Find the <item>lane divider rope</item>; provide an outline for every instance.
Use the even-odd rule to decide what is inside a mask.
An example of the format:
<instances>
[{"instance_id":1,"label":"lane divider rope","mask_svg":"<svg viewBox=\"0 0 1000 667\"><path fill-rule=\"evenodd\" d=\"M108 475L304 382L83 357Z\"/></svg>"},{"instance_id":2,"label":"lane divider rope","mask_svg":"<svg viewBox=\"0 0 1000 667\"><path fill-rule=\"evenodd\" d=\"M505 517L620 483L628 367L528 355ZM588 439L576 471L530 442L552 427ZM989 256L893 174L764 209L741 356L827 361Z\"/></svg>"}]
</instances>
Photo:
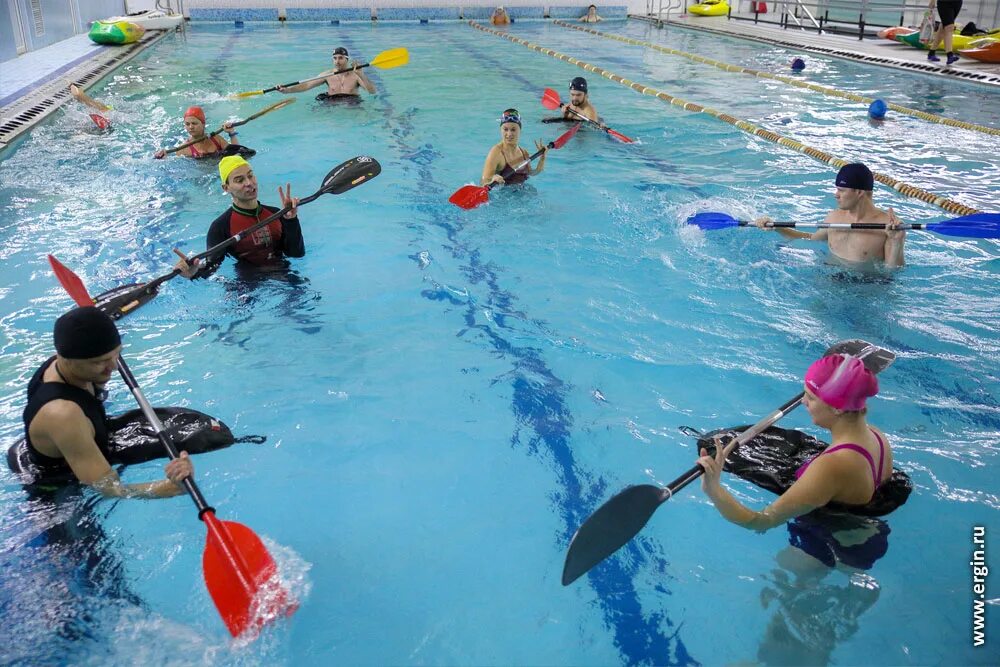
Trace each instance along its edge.
<instances>
[{"instance_id":1,"label":"lane divider rope","mask_svg":"<svg viewBox=\"0 0 1000 667\"><path fill-rule=\"evenodd\" d=\"M705 113L728 123L746 132L799 152L839 169L848 162L822 151L712 108L678 98L656 89L628 79L609 71L578 59L532 43L504 32L489 28L469 20L468 25L476 29L508 40L538 52L577 66L632 89L644 95L650 95L670 104L688 111ZM960 215L971 215L981 211L906 183L875 171L875 180L894 189L905 196L915 198L939 207L948 212Z\"/></svg>"},{"instance_id":2,"label":"lane divider rope","mask_svg":"<svg viewBox=\"0 0 1000 667\"><path fill-rule=\"evenodd\" d=\"M632 45L646 47L660 52L685 58L730 72L736 72L776 81L828 95L847 99L869 105L876 99L810 82L769 72L764 72L715 60L702 56L612 33L605 33L589 28L569 24L559 20L553 20L554 25L587 33L604 38L618 41ZM953 119L892 103L887 103L888 108L903 114L918 118L923 120L993 135L1000 136L1000 129Z\"/></svg>"}]
</instances>

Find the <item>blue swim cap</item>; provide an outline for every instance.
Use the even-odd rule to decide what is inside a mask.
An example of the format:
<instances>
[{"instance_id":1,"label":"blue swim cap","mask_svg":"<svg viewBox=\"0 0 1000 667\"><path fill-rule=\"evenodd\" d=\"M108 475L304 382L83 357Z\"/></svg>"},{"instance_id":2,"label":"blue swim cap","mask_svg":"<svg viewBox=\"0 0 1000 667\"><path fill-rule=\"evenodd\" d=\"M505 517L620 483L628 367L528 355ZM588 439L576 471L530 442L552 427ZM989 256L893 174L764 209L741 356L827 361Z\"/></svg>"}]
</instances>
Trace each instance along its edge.
<instances>
[{"instance_id":1,"label":"blue swim cap","mask_svg":"<svg viewBox=\"0 0 1000 667\"><path fill-rule=\"evenodd\" d=\"M886 103L880 99L875 99L869 107L868 112L870 116L875 119L883 119L887 112L888 108Z\"/></svg>"},{"instance_id":2,"label":"blue swim cap","mask_svg":"<svg viewBox=\"0 0 1000 667\"><path fill-rule=\"evenodd\" d=\"M793 71L800 71L805 69L806 65L805 61L801 57L796 57L792 59L790 66Z\"/></svg>"}]
</instances>

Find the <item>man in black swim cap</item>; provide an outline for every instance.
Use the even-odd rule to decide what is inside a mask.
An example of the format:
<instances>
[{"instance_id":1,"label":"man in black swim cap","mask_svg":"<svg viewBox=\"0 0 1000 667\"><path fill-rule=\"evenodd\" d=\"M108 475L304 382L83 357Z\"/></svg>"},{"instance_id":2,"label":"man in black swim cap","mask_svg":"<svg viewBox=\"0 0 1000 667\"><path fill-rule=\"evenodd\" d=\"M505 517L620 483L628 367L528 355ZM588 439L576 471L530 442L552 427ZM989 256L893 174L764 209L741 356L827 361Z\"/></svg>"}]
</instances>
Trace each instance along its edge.
<instances>
[{"instance_id":1,"label":"man in black swim cap","mask_svg":"<svg viewBox=\"0 0 1000 667\"><path fill-rule=\"evenodd\" d=\"M344 46L339 46L334 49L332 56L334 68L323 73L314 81L309 81L288 87L276 86L278 91L286 94L303 92L322 85L327 84L326 97L359 96L359 88L363 87L371 94L376 94L376 87L368 78L355 60L350 60L348 51Z\"/></svg>"},{"instance_id":2,"label":"man in black swim cap","mask_svg":"<svg viewBox=\"0 0 1000 667\"><path fill-rule=\"evenodd\" d=\"M569 88L570 92L570 100L563 111L563 117L569 119L579 119L578 113L593 121L598 122L598 114L596 110L589 100L588 89L588 85L586 79L582 77L576 77L571 80Z\"/></svg>"},{"instance_id":3,"label":"man in black swim cap","mask_svg":"<svg viewBox=\"0 0 1000 667\"><path fill-rule=\"evenodd\" d=\"M71 472L80 483L92 486L107 497L165 498L185 493L180 481L193 475L193 466L186 452L166 465L166 479L150 483L123 484L108 461L109 439L106 414L103 403L107 395L104 388L116 368L121 348L120 335L112 319L94 306L73 309L59 318L54 327L55 356L49 358L35 373L28 385L28 403L24 411L26 459L45 474L57 475Z\"/></svg>"},{"instance_id":4,"label":"man in black swim cap","mask_svg":"<svg viewBox=\"0 0 1000 667\"><path fill-rule=\"evenodd\" d=\"M843 229L819 229L811 234L793 229L768 227L766 223L773 222L768 216L755 220L758 227L777 231L787 238L825 241L833 254L846 261L862 263L881 262L890 267L901 267L904 263L905 230L899 229L900 223L891 207L886 210L879 209L873 203L874 175L863 163L851 163L843 166L836 176L834 196L837 202L837 208L829 213L824 222L831 223L877 223L887 225L886 229L861 230Z\"/></svg>"}]
</instances>

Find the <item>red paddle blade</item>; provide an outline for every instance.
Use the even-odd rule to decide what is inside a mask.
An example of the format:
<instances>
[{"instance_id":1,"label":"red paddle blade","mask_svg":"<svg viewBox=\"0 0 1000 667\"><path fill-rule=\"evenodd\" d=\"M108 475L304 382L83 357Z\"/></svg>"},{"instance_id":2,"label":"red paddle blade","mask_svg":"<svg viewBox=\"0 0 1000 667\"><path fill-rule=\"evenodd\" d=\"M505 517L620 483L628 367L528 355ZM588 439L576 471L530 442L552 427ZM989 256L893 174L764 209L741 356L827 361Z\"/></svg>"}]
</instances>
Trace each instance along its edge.
<instances>
[{"instance_id":1,"label":"red paddle blade","mask_svg":"<svg viewBox=\"0 0 1000 667\"><path fill-rule=\"evenodd\" d=\"M459 189L449 198L449 202L454 204L466 210L475 208L489 201L489 191L487 187L473 185L469 184L464 186Z\"/></svg>"},{"instance_id":2,"label":"red paddle blade","mask_svg":"<svg viewBox=\"0 0 1000 667\"><path fill-rule=\"evenodd\" d=\"M632 139L614 130L609 128L607 129L607 133L614 138L624 143L633 143Z\"/></svg>"},{"instance_id":3,"label":"red paddle blade","mask_svg":"<svg viewBox=\"0 0 1000 667\"><path fill-rule=\"evenodd\" d=\"M203 515L208 531L203 557L203 572L208 590L230 633L235 637L246 634L251 638L256 636L263 625L280 617L290 615L299 607L278 580L276 564L259 537L248 526L235 522L218 520L210 510Z\"/></svg>"},{"instance_id":4,"label":"red paddle blade","mask_svg":"<svg viewBox=\"0 0 1000 667\"><path fill-rule=\"evenodd\" d=\"M77 304L79 306L92 306L96 303L90 296L85 285L79 277L50 254L48 258L50 264L58 280L65 290Z\"/></svg>"},{"instance_id":5,"label":"red paddle blade","mask_svg":"<svg viewBox=\"0 0 1000 667\"><path fill-rule=\"evenodd\" d=\"M556 91L550 88L546 88L543 94L542 103L544 107L551 110L557 109L562 105L560 97Z\"/></svg>"},{"instance_id":6,"label":"red paddle blade","mask_svg":"<svg viewBox=\"0 0 1000 667\"><path fill-rule=\"evenodd\" d=\"M576 123L571 129L552 142L552 148L556 149L560 148L572 138L580 128L583 123Z\"/></svg>"},{"instance_id":7,"label":"red paddle blade","mask_svg":"<svg viewBox=\"0 0 1000 667\"><path fill-rule=\"evenodd\" d=\"M111 125L110 121L106 118L100 115L95 113L88 114L92 120L99 128L103 130L108 129Z\"/></svg>"}]
</instances>

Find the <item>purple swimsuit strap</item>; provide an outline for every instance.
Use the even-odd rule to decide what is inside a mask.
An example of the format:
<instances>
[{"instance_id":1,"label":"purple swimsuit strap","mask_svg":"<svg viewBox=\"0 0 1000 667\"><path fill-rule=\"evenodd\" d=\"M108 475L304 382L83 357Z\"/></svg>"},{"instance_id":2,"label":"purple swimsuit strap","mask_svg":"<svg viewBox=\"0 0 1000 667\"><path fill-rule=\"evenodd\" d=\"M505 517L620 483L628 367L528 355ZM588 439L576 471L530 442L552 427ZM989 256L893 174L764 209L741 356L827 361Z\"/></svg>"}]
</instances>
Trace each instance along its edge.
<instances>
[{"instance_id":1,"label":"purple swimsuit strap","mask_svg":"<svg viewBox=\"0 0 1000 667\"><path fill-rule=\"evenodd\" d=\"M882 467L884 463L884 457L885 449L884 442L875 430L870 428L879 445L879 461L877 469L873 458L866 449L854 443L844 443L830 447L817 456L810 459L799 468L795 473L796 479L800 478L804 473L810 464L819 456L835 452L842 449L848 449L859 453L867 459L871 470L875 491L879 488L882 482L881 475Z\"/></svg>"}]
</instances>

